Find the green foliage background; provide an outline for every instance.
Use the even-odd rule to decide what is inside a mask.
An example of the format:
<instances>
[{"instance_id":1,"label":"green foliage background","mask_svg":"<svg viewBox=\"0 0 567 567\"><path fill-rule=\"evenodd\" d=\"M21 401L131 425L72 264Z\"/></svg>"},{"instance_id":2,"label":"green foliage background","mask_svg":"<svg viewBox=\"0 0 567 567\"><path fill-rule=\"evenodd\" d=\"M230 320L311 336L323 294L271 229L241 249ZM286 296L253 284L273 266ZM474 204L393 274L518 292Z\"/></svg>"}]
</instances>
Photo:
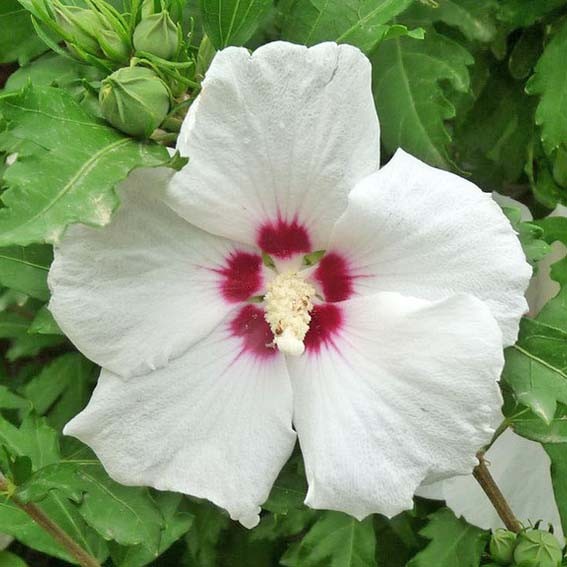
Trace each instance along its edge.
<instances>
[{"instance_id":1,"label":"green foliage background","mask_svg":"<svg viewBox=\"0 0 567 567\"><path fill-rule=\"evenodd\" d=\"M86 404L97 377L97 368L74 349L49 314L46 277L52 257L52 246L71 222L105 225L119 204L113 188L135 167L165 165L179 167L163 146L174 139L179 120L194 97L214 50L233 44L253 47L278 38L309 45L328 40L355 44L373 60L375 99L381 122L384 160L400 146L432 165L461 173L488 191L497 191L528 204L535 221L523 222L516 211L508 211L531 262L536 266L556 240L567 244L567 219L546 217L557 204L567 205L567 0L167 0L163 2L181 25L186 44L178 67L152 61L166 82L182 81L185 96L153 141L133 140L102 121L96 95L101 80L117 66L103 59L86 55L81 63L69 56L57 34L45 24L42 0L1 0L0 9L0 185L0 467L11 489L0 496L0 531L16 538L7 551L0 552L0 566L57 566L74 560L13 502L33 502L103 564L121 567L163 566L414 567L475 567L489 562L486 547L489 534L458 519L442 504L418 500L413 510L389 520L377 515L360 522L340 513L311 511L302 504L306 489L300 456L295 454L279 477L256 530L245 531L212 505L174 494L121 486L110 480L92 453L78 441L61 435L62 426ZM508 349L502 383L507 427L545 446L553 464L552 472L559 511L567 527L567 259L554 264L551 275L561 288L536 319L524 319L518 344ZM136 11L139 1L111 2L120 12ZM6 160L16 152L19 160L8 167ZM102 0L69 3L97 6Z\"/></svg>"}]
</instances>

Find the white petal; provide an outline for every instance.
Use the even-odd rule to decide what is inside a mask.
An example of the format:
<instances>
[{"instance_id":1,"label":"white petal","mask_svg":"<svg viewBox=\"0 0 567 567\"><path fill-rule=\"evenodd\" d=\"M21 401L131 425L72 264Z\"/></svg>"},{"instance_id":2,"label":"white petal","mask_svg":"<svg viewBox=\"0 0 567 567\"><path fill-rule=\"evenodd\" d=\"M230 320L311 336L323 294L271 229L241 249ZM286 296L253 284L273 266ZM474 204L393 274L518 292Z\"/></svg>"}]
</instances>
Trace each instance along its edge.
<instances>
[{"instance_id":1,"label":"white petal","mask_svg":"<svg viewBox=\"0 0 567 567\"><path fill-rule=\"evenodd\" d=\"M112 478L125 485L149 485L161 490L171 490L207 499L226 509L231 517L252 528L259 520L260 505L267 499L271 487L281 468L292 452L296 436L291 427L292 405L290 383L283 356L277 355L258 359L244 351L239 339L231 336L225 323L183 355L164 368L143 376L125 379L104 370L88 407L67 425L64 432L80 439L93 449Z\"/></svg>"},{"instance_id":2,"label":"white petal","mask_svg":"<svg viewBox=\"0 0 567 567\"><path fill-rule=\"evenodd\" d=\"M487 453L486 457L490 472L504 495L516 517L526 526L543 519L542 529L546 529L549 523L553 524L556 535L563 539L560 517L554 497L550 473L550 459L541 445L518 436L511 430L507 430L497 440ZM468 522L485 529L493 529L505 527L494 508L479 485L471 475L457 477L421 487L418 491L418 495L429 498L446 500L448 506L459 516L463 516Z\"/></svg>"},{"instance_id":3,"label":"white petal","mask_svg":"<svg viewBox=\"0 0 567 567\"><path fill-rule=\"evenodd\" d=\"M418 485L426 478L430 480L470 472L477 463L476 453L491 437L498 418L501 399L497 381L503 365L500 330L485 304L472 296L460 295L436 303L392 293L382 293L332 304L341 310L342 324L319 350L311 350L306 337L307 352L303 357L287 360L294 393L294 422L304 457L309 488L306 503L312 507L344 511L360 519L374 511L391 516L412 507L412 497Z\"/></svg>"},{"instance_id":4,"label":"white petal","mask_svg":"<svg viewBox=\"0 0 567 567\"><path fill-rule=\"evenodd\" d=\"M520 317L528 310L524 295L531 273L515 232L497 204L473 184L453 174L431 167L400 150L383 169L360 182L350 195L348 208L337 224L329 249L347 257L351 263L355 293L365 294L380 291L393 291L430 300L440 299L461 292L475 295L487 303L502 329L505 346L516 341Z\"/></svg>"},{"instance_id":5,"label":"white petal","mask_svg":"<svg viewBox=\"0 0 567 567\"><path fill-rule=\"evenodd\" d=\"M123 203L110 224L102 229L76 225L70 228L55 252L55 259L49 275L49 283L52 293L50 309L63 330L84 354L105 368L122 375L143 373L161 366L169 359L182 353L193 343L209 333L226 315L233 304L223 298L222 289L224 278L219 272L234 252L250 253L246 246L234 244L193 227L159 200L172 170L135 170L122 186L120 194Z\"/></svg>"},{"instance_id":6,"label":"white petal","mask_svg":"<svg viewBox=\"0 0 567 567\"><path fill-rule=\"evenodd\" d=\"M184 123L178 142L179 151L190 158L189 164L173 177L169 200L175 209L191 222L210 232L251 244L258 242L261 227L296 222L307 230L311 251L325 246L332 227L346 206L346 195L358 180L376 170L379 164L379 126L371 91L371 66L365 56L353 46L325 43L309 48L282 42L275 42L258 48L251 56L247 49L230 47L218 53L207 73L201 93Z\"/></svg>"}]
</instances>

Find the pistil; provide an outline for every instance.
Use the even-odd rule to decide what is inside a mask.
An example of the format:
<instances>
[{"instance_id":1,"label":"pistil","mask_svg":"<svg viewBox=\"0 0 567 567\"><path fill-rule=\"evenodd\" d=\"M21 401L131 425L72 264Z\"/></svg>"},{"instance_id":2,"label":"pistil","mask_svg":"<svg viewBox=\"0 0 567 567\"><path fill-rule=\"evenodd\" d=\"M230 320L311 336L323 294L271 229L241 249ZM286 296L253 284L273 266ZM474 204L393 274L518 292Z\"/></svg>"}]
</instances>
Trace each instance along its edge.
<instances>
[{"instance_id":1,"label":"pistil","mask_svg":"<svg viewBox=\"0 0 567 567\"><path fill-rule=\"evenodd\" d=\"M300 356L305 351L304 339L309 327L313 307L312 298L315 294L315 289L296 272L286 272L277 275L268 286L265 298L265 317L274 336L274 344L281 352L294 356Z\"/></svg>"}]
</instances>

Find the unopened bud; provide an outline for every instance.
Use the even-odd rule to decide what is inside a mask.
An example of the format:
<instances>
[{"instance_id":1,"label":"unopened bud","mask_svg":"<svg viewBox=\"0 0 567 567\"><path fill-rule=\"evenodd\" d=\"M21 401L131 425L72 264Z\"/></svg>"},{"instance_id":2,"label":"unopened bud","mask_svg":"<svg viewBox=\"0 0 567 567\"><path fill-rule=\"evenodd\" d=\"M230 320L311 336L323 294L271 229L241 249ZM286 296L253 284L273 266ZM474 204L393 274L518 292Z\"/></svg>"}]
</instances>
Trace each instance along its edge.
<instances>
[{"instance_id":1,"label":"unopened bud","mask_svg":"<svg viewBox=\"0 0 567 567\"><path fill-rule=\"evenodd\" d=\"M562 551L561 546L553 534L545 531L535 529L531 529L521 533L518 535L516 547L514 551L514 560L517 565L523 567L560 567L562 560Z\"/></svg>"},{"instance_id":2,"label":"unopened bud","mask_svg":"<svg viewBox=\"0 0 567 567\"><path fill-rule=\"evenodd\" d=\"M170 99L168 90L164 82L150 69L139 67L126 67L118 70L104 80L99 95L99 99L103 116L116 128L128 134L138 137L149 137L165 118L169 110Z\"/></svg>"},{"instance_id":3,"label":"unopened bud","mask_svg":"<svg viewBox=\"0 0 567 567\"><path fill-rule=\"evenodd\" d=\"M87 52L94 55L100 55L101 51L96 35L105 23L101 15L95 11L74 6L64 6L58 3L54 6L57 22L70 39L66 42L72 52L74 45Z\"/></svg>"},{"instance_id":4,"label":"unopened bud","mask_svg":"<svg viewBox=\"0 0 567 567\"><path fill-rule=\"evenodd\" d=\"M120 37L118 33L111 29L100 29L97 34L97 38L101 48L105 56L114 61L121 62L127 61L130 55L130 47L127 41Z\"/></svg>"},{"instance_id":5,"label":"unopened bud","mask_svg":"<svg viewBox=\"0 0 567 567\"><path fill-rule=\"evenodd\" d=\"M163 11L159 13L151 15L146 18L142 19L135 29L133 37L134 48L138 51L144 51L166 60L172 59L177 53L179 46L179 39L177 27L167 12Z\"/></svg>"},{"instance_id":6,"label":"unopened bud","mask_svg":"<svg viewBox=\"0 0 567 567\"><path fill-rule=\"evenodd\" d=\"M141 14L142 18L146 18L153 14L159 13L161 10L161 4L160 0L144 0L142 4L141 10Z\"/></svg>"},{"instance_id":7,"label":"unopened bud","mask_svg":"<svg viewBox=\"0 0 567 567\"><path fill-rule=\"evenodd\" d=\"M503 529L496 529L492 535L490 542L489 549L491 557L493 560L502 565L508 565L512 564L513 560L514 549L516 545L516 534L510 531Z\"/></svg>"}]
</instances>

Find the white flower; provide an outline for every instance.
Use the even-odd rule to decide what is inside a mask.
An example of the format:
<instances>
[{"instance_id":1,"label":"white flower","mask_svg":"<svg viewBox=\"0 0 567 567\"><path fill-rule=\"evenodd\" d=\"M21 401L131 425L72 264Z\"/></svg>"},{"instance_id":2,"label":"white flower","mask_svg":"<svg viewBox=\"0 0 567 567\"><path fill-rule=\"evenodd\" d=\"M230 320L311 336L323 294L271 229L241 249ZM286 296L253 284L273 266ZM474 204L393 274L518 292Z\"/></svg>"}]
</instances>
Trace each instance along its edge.
<instances>
[{"instance_id":1,"label":"white flower","mask_svg":"<svg viewBox=\"0 0 567 567\"><path fill-rule=\"evenodd\" d=\"M417 485L473 470L476 451L491 438L501 402L497 381L503 364L502 345L515 342L530 270L512 228L492 199L466 180L430 167L400 150L379 172L379 127L371 91L371 69L368 60L354 47L325 43L309 49L277 41L250 54L243 48L227 48L216 56L181 131L177 148L191 160L169 183L166 170L135 171L120 190L123 204L105 230L74 226L59 245L50 277L52 313L80 350L104 368L89 406L66 426L65 432L92 446L111 476L123 483L173 490L212 500L249 528L257 523L259 510L299 436L309 485L306 503L312 507L345 511L359 518L376 511L390 516L410 507ZM316 266L304 267L304 255L326 250ZM263 266L261 251L273 258L275 270Z\"/></svg>"}]
</instances>

